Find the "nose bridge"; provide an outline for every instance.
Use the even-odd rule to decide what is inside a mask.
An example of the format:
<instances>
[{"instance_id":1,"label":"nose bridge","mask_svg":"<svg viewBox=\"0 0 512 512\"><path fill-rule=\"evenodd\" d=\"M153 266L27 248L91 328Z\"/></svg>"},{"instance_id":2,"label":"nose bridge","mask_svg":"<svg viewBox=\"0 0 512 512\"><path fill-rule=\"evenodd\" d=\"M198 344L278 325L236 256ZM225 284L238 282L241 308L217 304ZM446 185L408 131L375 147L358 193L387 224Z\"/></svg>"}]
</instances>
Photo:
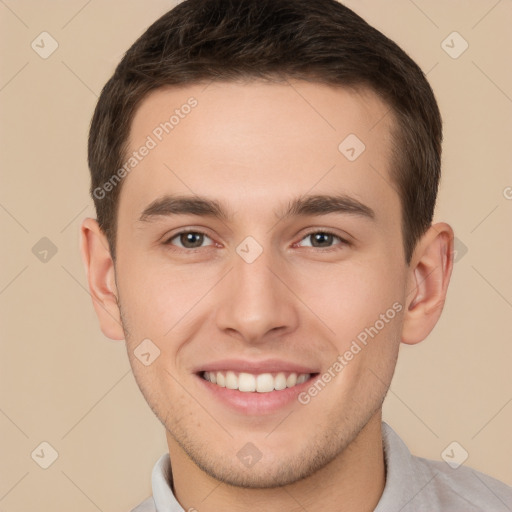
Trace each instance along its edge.
<instances>
[{"instance_id":1,"label":"nose bridge","mask_svg":"<svg viewBox=\"0 0 512 512\"><path fill-rule=\"evenodd\" d=\"M286 287L275 274L279 275L278 255L273 253L271 249L264 248L248 236L236 249L233 259L233 269L224 287L217 312L217 323L219 328L223 330L237 331L239 335L247 341L253 343L264 340L267 333L278 328L284 329L292 327L296 318L290 294Z\"/></svg>"}]
</instances>

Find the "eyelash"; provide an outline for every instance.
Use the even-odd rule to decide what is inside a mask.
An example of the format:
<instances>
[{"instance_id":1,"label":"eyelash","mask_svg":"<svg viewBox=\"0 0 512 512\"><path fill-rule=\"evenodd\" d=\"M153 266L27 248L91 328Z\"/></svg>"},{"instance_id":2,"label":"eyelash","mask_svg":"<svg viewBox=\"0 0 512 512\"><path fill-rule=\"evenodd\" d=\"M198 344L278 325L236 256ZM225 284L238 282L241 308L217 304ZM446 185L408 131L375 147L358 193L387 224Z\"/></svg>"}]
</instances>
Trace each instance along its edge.
<instances>
[{"instance_id":1,"label":"eyelash","mask_svg":"<svg viewBox=\"0 0 512 512\"><path fill-rule=\"evenodd\" d=\"M333 237L338 239L341 243L330 247L325 248L317 247L311 247L311 249L315 249L324 252L331 252L337 250L341 250L336 246L346 246L350 247L352 245L349 241L330 231L320 229L316 229L306 233L300 240L301 241L314 234L320 233L326 235L332 235ZM170 242L181 235L189 234L190 233L203 235L211 239L208 234L202 231L198 230L183 230L175 234L164 242L164 245L172 247L174 245ZM173 247L172 250L179 251L184 251L190 253L194 253L200 250L204 249L204 247L200 247L192 249L176 247Z\"/></svg>"}]
</instances>

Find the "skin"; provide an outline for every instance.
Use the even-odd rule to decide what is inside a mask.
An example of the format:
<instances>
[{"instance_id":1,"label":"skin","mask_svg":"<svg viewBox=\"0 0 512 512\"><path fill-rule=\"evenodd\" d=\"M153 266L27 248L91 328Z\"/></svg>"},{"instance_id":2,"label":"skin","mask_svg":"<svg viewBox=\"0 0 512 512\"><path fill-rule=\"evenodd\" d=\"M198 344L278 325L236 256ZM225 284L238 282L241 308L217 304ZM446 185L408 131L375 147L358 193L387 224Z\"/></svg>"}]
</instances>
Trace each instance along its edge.
<instances>
[{"instance_id":1,"label":"skin","mask_svg":"<svg viewBox=\"0 0 512 512\"><path fill-rule=\"evenodd\" d=\"M103 333L111 339L125 340L134 376L149 405L166 428L175 495L185 510L216 511L374 510L385 486L385 466L382 448L381 407L393 375L400 343L417 344L431 332L442 311L452 270L453 231L447 223L433 224L417 244L410 266L406 264L402 244L400 200L390 179L392 115L385 115L389 108L370 90L353 90L300 81L284 83L215 83L155 90L142 102L132 122L129 151L139 148L158 125L193 95L199 103L123 181L118 213L117 259L114 266L106 239L93 218L82 223L82 249L90 290ZM206 394L194 371L203 364L232 356L250 360L275 357L327 371L365 327L372 326L396 301L404 307L306 406L296 401L271 414L240 414ZM375 220L347 213L281 218L274 213L298 195L335 192L349 195L375 210ZM228 220L192 215L160 216L141 222L141 212L165 193L196 194L220 201L234 217ZM352 163L337 148L349 133L357 134L367 149ZM134 356L134 350L147 337L160 349L160 356L147 367ZM264 249L260 256L249 265L235 249L249 235ZM263 455L250 469L242 464L236 453L250 441ZM207 233L194 253L176 233L188 227ZM350 242L346 244L336 238L317 246L311 232L330 232Z\"/></svg>"}]
</instances>

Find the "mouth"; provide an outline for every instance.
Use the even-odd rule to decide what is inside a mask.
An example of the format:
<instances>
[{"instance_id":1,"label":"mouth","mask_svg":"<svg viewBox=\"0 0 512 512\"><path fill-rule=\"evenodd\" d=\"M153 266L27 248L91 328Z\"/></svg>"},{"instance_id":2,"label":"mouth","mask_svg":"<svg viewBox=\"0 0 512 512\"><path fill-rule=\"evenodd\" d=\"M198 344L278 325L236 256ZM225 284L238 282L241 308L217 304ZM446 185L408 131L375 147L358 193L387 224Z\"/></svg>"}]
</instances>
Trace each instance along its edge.
<instances>
[{"instance_id":1,"label":"mouth","mask_svg":"<svg viewBox=\"0 0 512 512\"><path fill-rule=\"evenodd\" d=\"M227 370L225 371L203 371L198 374L202 379L221 388L225 388L239 391L243 393L269 393L277 391L281 391L299 386L305 383L320 374L317 373L276 372L274 373L258 373L238 372Z\"/></svg>"},{"instance_id":2,"label":"mouth","mask_svg":"<svg viewBox=\"0 0 512 512\"><path fill-rule=\"evenodd\" d=\"M311 366L280 358L271 358L256 360L250 360L242 358L231 358L199 364L193 371L200 393L205 393L208 400L212 401L212 407L218 406L244 416L249 416L253 419L282 412L286 409L298 404L298 395L312 384L312 380L320 374L319 366Z\"/></svg>"}]
</instances>

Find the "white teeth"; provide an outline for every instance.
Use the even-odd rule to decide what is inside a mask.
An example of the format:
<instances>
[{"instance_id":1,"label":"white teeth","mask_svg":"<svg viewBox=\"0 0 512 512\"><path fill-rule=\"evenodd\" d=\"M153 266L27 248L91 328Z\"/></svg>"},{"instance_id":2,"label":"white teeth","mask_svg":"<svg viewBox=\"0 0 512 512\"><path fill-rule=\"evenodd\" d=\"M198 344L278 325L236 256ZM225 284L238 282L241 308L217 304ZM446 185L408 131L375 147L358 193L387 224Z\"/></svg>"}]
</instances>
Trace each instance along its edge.
<instances>
[{"instance_id":1,"label":"white teeth","mask_svg":"<svg viewBox=\"0 0 512 512\"><path fill-rule=\"evenodd\" d=\"M216 384L221 387L225 387L225 376L221 372L217 372L216 375Z\"/></svg>"},{"instance_id":2,"label":"white teeth","mask_svg":"<svg viewBox=\"0 0 512 512\"><path fill-rule=\"evenodd\" d=\"M265 373L256 375L248 373L242 372L238 374L232 371L223 372L218 371L216 372L204 372L203 377L208 381L219 386L244 392L254 392L265 393L277 390L282 390L306 382L311 376L311 374L302 374L290 373L287 378L285 373L281 372L274 376L269 373Z\"/></svg>"},{"instance_id":3,"label":"white teeth","mask_svg":"<svg viewBox=\"0 0 512 512\"><path fill-rule=\"evenodd\" d=\"M229 370L226 374L225 383L225 387L229 389L238 389L238 380L234 372L230 371Z\"/></svg>"},{"instance_id":4,"label":"white teeth","mask_svg":"<svg viewBox=\"0 0 512 512\"><path fill-rule=\"evenodd\" d=\"M286 384L288 388L293 387L295 384L296 386L297 378L297 374L293 373L289 375L286 381Z\"/></svg>"},{"instance_id":5,"label":"white teeth","mask_svg":"<svg viewBox=\"0 0 512 512\"><path fill-rule=\"evenodd\" d=\"M256 390L261 393L270 392L274 390L274 379L272 375L268 373L264 373L266 374L261 374L256 377Z\"/></svg>"},{"instance_id":6,"label":"white teeth","mask_svg":"<svg viewBox=\"0 0 512 512\"><path fill-rule=\"evenodd\" d=\"M238 377L238 390L245 392L254 392L257 388L256 379L254 375L246 373L240 373Z\"/></svg>"},{"instance_id":7,"label":"white teeth","mask_svg":"<svg viewBox=\"0 0 512 512\"><path fill-rule=\"evenodd\" d=\"M275 377L274 382L274 386L276 390L281 390L286 388L286 377L284 373L280 373Z\"/></svg>"}]
</instances>

